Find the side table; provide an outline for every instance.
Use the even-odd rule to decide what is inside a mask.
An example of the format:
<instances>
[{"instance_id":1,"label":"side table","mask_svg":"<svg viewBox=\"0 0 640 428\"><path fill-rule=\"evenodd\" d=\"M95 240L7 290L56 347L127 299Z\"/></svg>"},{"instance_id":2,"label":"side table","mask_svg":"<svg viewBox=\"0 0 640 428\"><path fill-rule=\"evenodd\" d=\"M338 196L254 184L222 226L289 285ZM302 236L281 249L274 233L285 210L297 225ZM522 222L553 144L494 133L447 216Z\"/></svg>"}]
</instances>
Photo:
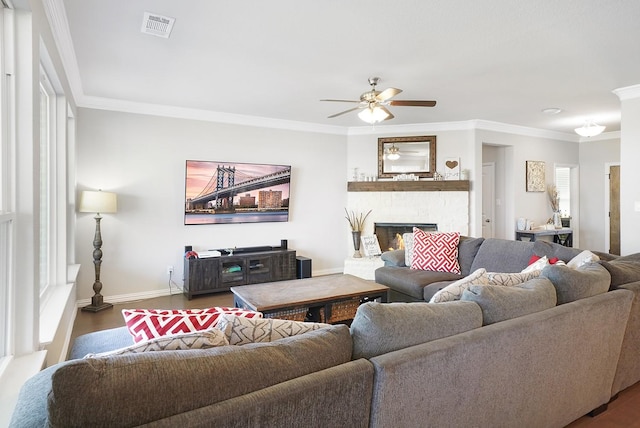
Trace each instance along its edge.
<instances>
[{"instance_id":1,"label":"side table","mask_svg":"<svg viewBox=\"0 0 640 428\"><path fill-rule=\"evenodd\" d=\"M380 267L384 266L384 262L378 255L373 257L351 258L344 259L344 274L349 274L367 280L375 280L375 270Z\"/></svg>"}]
</instances>

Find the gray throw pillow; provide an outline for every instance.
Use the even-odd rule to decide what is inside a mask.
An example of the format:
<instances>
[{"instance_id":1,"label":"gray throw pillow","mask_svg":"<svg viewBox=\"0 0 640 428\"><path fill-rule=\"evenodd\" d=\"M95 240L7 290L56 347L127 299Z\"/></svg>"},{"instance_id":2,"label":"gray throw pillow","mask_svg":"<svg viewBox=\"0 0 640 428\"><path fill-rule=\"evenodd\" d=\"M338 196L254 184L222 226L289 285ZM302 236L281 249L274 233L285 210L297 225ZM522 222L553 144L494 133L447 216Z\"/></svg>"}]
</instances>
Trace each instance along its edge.
<instances>
[{"instance_id":1,"label":"gray throw pillow","mask_svg":"<svg viewBox=\"0 0 640 428\"><path fill-rule=\"evenodd\" d=\"M572 269L567 266L549 265L543 269L541 276L549 279L553 284L556 290L557 296L557 304L562 304L604 293L608 291L611 283L611 276L605 268L596 262L591 262L583 265L576 269Z\"/></svg>"},{"instance_id":2,"label":"gray throw pillow","mask_svg":"<svg viewBox=\"0 0 640 428\"><path fill-rule=\"evenodd\" d=\"M482 326L482 312L476 303L455 301L437 304L423 303L385 303L369 302L359 306L351 326L351 334L353 342L353 359L364 358L369 358L389 352L461 333Z\"/></svg>"},{"instance_id":3,"label":"gray throw pillow","mask_svg":"<svg viewBox=\"0 0 640 428\"><path fill-rule=\"evenodd\" d=\"M537 312L551 308L556 305L556 292L552 283L547 278L536 278L515 286L508 287L493 285L473 285L463 292L461 300L466 301L472 301L478 304L482 310L483 320L483 325L487 325Z\"/></svg>"}]
</instances>

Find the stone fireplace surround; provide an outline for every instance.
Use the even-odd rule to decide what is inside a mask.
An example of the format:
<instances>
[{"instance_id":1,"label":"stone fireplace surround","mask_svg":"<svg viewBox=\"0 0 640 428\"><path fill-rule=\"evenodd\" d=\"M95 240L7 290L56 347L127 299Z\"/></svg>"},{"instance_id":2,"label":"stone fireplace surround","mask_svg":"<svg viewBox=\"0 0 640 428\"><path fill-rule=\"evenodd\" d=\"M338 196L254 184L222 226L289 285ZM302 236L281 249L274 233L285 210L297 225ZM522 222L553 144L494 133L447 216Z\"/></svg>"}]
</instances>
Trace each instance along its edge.
<instances>
[{"instance_id":1,"label":"stone fireplace surround","mask_svg":"<svg viewBox=\"0 0 640 428\"><path fill-rule=\"evenodd\" d=\"M445 232L459 232L463 235L469 235L469 191L348 191L347 196L347 210L359 213L371 210L364 227L363 235L369 235L374 234L374 223L397 223L420 224L432 223L437 224L438 231ZM353 243L348 235L348 254L352 254Z\"/></svg>"}]
</instances>

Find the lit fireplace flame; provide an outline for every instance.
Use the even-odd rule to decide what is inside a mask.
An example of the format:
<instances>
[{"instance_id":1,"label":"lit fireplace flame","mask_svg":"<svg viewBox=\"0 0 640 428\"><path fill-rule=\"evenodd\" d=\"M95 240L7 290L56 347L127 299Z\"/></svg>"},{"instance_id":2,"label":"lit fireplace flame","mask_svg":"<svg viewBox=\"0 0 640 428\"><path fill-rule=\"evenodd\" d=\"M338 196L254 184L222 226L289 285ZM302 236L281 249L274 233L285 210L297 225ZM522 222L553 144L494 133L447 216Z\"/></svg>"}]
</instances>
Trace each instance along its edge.
<instances>
[{"instance_id":1,"label":"lit fireplace flame","mask_svg":"<svg viewBox=\"0 0 640 428\"><path fill-rule=\"evenodd\" d=\"M404 249L405 247L403 238L401 234L400 233L396 233L392 243L395 243L395 248L390 246L389 251L398 249L396 250Z\"/></svg>"}]
</instances>

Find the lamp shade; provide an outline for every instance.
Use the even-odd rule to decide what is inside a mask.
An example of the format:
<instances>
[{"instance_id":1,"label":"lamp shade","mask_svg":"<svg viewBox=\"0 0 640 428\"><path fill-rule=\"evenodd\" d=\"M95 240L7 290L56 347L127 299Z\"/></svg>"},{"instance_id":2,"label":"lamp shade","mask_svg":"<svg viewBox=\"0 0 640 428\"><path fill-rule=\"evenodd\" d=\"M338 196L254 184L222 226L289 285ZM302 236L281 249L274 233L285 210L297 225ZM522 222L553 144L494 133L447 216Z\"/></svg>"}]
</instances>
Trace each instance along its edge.
<instances>
[{"instance_id":1,"label":"lamp shade","mask_svg":"<svg viewBox=\"0 0 640 428\"><path fill-rule=\"evenodd\" d=\"M373 124L384 120L390 115L386 111L376 106L372 108L367 108L361 111L358 115L360 119L368 123Z\"/></svg>"},{"instance_id":2,"label":"lamp shade","mask_svg":"<svg viewBox=\"0 0 640 428\"><path fill-rule=\"evenodd\" d=\"M83 191L80 198L79 212L104 213L117 213L117 196L114 192L94 191Z\"/></svg>"},{"instance_id":3,"label":"lamp shade","mask_svg":"<svg viewBox=\"0 0 640 428\"><path fill-rule=\"evenodd\" d=\"M601 134L605 130L605 126L597 125L594 121L590 120L585 122L583 126L575 129L575 132L579 135L585 137L592 137Z\"/></svg>"}]
</instances>

